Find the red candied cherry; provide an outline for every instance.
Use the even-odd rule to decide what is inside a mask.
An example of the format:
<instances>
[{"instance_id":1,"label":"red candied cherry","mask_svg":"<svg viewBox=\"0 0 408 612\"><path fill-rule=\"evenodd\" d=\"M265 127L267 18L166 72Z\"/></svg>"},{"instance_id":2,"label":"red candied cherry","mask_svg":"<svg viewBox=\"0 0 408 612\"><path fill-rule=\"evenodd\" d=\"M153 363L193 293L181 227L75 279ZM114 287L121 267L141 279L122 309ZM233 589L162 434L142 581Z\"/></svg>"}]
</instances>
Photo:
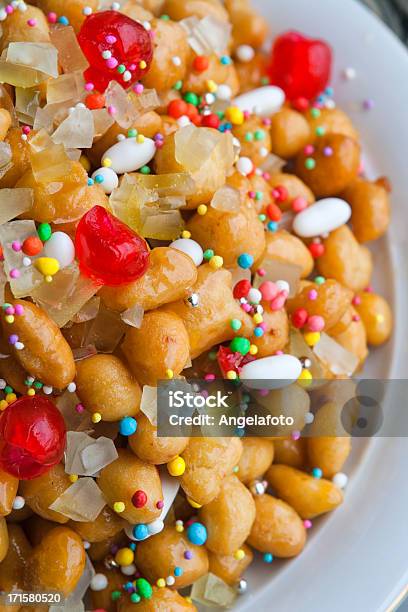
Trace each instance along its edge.
<instances>
[{"instance_id":1,"label":"red candied cherry","mask_svg":"<svg viewBox=\"0 0 408 612\"><path fill-rule=\"evenodd\" d=\"M89 15L85 20L78 35L78 41L84 54L90 65L84 74L86 80L93 83L94 87L100 92L104 92L110 81L115 80L126 89L135 83L147 73L153 58L153 47L151 35L140 23L117 11L103 11Z\"/></svg>"},{"instance_id":2,"label":"red candied cherry","mask_svg":"<svg viewBox=\"0 0 408 612\"><path fill-rule=\"evenodd\" d=\"M309 38L296 31L289 31L278 37L273 45L271 62L269 68L269 73L271 84L281 87L290 101L297 101L301 99L312 100L327 87L330 79L332 58L332 52L330 47L325 41Z\"/></svg>"},{"instance_id":3,"label":"red candied cherry","mask_svg":"<svg viewBox=\"0 0 408 612\"><path fill-rule=\"evenodd\" d=\"M101 206L95 206L81 218L76 231L75 240L76 253L82 273L103 285L116 286L132 282L140 278L146 272L149 262L149 250L145 240L137 234L129 227Z\"/></svg>"},{"instance_id":4,"label":"red candied cherry","mask_svg":"<svg viewBox=\"0 0 408 612\"><path fill-rule=\"evenodd\" d=\"M0 467L7 472L20 479L27 480L35 478L46 472L53 466L60 462L65 448L66 436L65 422L60 412L48 398L36 395L34 396L23 396L7 407L0 417Z\"/></svg>"}]
</instances>

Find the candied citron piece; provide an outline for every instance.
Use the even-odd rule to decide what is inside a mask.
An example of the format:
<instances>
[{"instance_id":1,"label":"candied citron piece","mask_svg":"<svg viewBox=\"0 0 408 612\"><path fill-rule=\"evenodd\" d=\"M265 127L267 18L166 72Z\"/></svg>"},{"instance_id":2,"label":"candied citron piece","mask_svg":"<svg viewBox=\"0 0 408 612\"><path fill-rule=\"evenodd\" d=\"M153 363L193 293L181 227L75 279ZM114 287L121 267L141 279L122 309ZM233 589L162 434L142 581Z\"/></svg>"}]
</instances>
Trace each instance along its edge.
<instances>
[{"instance_id":1,"label":"candied citron piece","mask_svg":"<svg viewBox=\"0 0 408 612\"><path fill-rule=\"evenodd\" d=\"M37 182L47 183L61 179L70 173L71 167L71 162L66 153L64 146L61 144L53 144L37 152L31 152L30 157L32 170L34 177Z\"/></svg>"},{"instance_id":2,"label":"candied citron piece","mask_svg":"<svg viewBox=\"0 0 408 612\"><path fill-rule=\"evenodd\" d=\"M56 78L58 77L58 51L52 44L44 42L11 42L8 46L6 52L6 59L7 63L28 67L46 76Z\"/></svg>"},{"instance_id":3,"label":"candied citron piece","mask_svg":"<svg viewBox=\"0 0 408 612\"><path fill-rule=\"evenodd\" d=\"M84 88L84 80L82 76L77 73L61 74L57 79L52 79L47 82L47 103L49 104L60 103L66 101L78 101L81 99Z\"/></svg>"},{"instance_id":4,"label":"candied citron piece","mask_svg":"<svg viewBox=\"0 0 408 612\"><path fill-rule=\"evenodd\" d=\"M219 55L223 54L229 45L232 29L231 23L221 21L213 16L209 15L200 20L196 16L189 17L180 21L180 25L185 29L188 35L188 42L197 55L210 55L214 53Z\"/></svg>"},{"instance_id":5,"label":"candied citron piece","mask_svg":"<svg viewBox=\"0 0 408 612\"><path fill-rule=\"evenodd\" d=\"M217 576L211 573L208 573L197 580L193 585L190 596L196 602L212 607L217 607L228 608L232 606L237 596L237 590L230 586Z\"/></svg>"},{"instance_id":6,"label":"candied citron piece","mask_svg":"<svg viewBox=\"0 0 408 612\"><path fill-rule=\"evenodd\" d=\"M2 178L11 168L13 164L12 161L12 152L10 144L6 142L0 142L0 178Z\"/></svg>"},{"instance_id":7,"label":"candied citron piece","mask_svg":"<svg viewBox=\"0 0 408 612\"><path fill-rule=\"evenodd\" d=\"M52 43L58 51L58 60L64 72L64 73L83 72L89 67L89 64L79 45L74 29L70 26L57 26L50 31L50 38Z\"/></svg>"},{"instance_id":8,"label":"candied citron piece","mask_svg":"<svg viewBox=\"0 0 408 612\"><path fill-rule=\"evenodd\" d=\"M185 226L184 221L179 210L163 210L157 209L156 213L149 214L142 223L140 232L143 237L152 239L163 240L173 240L179 237Z\"/></svg>"},{"instance_id":9,"label":"candied citron piece","mask_svg":"<svg viewBox=\"0 0 408 612\"><path fill-rule=\"evenodd\" d=\"M184 196L193 195L195 188L195 182L188 173L174 173L155 175L151 174L147 175L132 173L131 176L146 189L156 191L159 197L172 196Z\"/></svg>"},{"instance_id":10,"label":"candied citron piece","mask_svg":"<svg viewBox=\"0 0 408 612\"><path fill-rule=\"evenodd\" d=\"M57 125L58 125L64 120L67 115L69 108L75 103L74 100L69 100L61 102L50 104L38 108L35 115L33 128L36 130L44 129L48 132L51 133Z\"/></svg>"},{"instance_id":11,"label":"candied citron piece","mask_svg":"<svg viewBox=\"0 0 408 612\"><path fill-rule=\"evenodd\" d=\"M76 263L74 263L69 266L60 270L53 278L52 283L43 283L30 293L32 298L56 323L59 327L63 327L67 323L81 310L85 303L93 297L100 287L95 282L81 274Z\"/></svg>"},{"instance_id":12,"label":"candied citron piece","mask_svg":"<svg viewBox=\"0 0 408 612\"><path fill-rule=\"evenodd\" d=\"M99 352L109 354L114 352L123 336L126 330L126 323L120 318L120 314L110 310L101 303L98 314L93 320L90 328L85 340L85 345L94 345Z\"/></svg>"},{"instance_id":13,"label":"candied citron piece","mask_svg":"<svg viewBox=\"0 0 408 612\"><path fill-rule=\"evenodd\" d=\"M236 189L228 185L225 185L216 191L212 199L211 203L211 207L221 212L225 212L234 213L239 212L241 205L241 197L240 192Z\"/></svg>"},{"instance_id":14,"label":"candied citron piece","mask_svg":"<svg viewBox=\"0 0 408 612\"><path fill-rule=\"evenodd\" d=\"M315 346L313 350L314 354L325 364L334 375L339 376L352 376L358 367L359 361L358 357L343 347L335 340L322 331L319 342Z\"/></svg>"},{"instance_id":15,"label":"candied citron piece","mask_svg":"<svg viewBox=\"0 0 408 612\"><path fill-rule=\"evenodd\" d=\"M0 226L23 213L28 211L32 205L34 197L33 190L29 188L7 188L3 189L0 189Z\"/></svg>"},{"instance_id":16,"label":"candied citron piece","mask_svg":"<svg viewBox=\"0 0 408 612\"><path fill-rule=\"evenodd\" d=\"M134 107L138 117L148 112L152 111L161 106L161 101L157 93L156 89L145 89L141 94L137 94L131 90L128 95Z\"/></svg>"},{"instance_id":17,"label":"candied citron piece","mask_svg":"<svg viewBox=\"0 0 408 612\"><path fill-rule=\"evenodd\" d=\"M0 243L3 249L4 267L6 273L10 281L10 287L13 294L16 298L25 297L31 294L33 289L44 282L44 277L38 272L34 266L22 267L22 261L21 252L16 252L12 247L12 242L18 242L22 244L26 238L37 234L35 222L31 220L19 220L17 221L11 221L0 226ZM18 269L20 274L17 278L10 278L9 276L11 269Z\"/></svg>"},{"instance_id":18,"label":"candied citron piece","mask_svg":"<svg viewBox=\"0 0 408 612\"><path fill-rule=\"evenodd\" d=\"M148 419L152 425L157 425L157 387L152 387L144 384L142 391L140 406L140 410Z\"/></svg>"},{"instance_id":19,"label":"candied citron piece","mask_svg":"<svg viewBox=\"0 0 408 612\"><path fill-rule=\"evenodd\" d=\"M105 108L100 109L95 109L91 111L93 116L94 124L94 141L102 137L109 129L114 123L114 119L112 117Z\"/></svg>"},{"instance_id":20,"label":"candied citron piece","mask_svg":"<svg viewBox=\"0 0 408 612\"><path fill-rule=\"evenodd\" d=\"M112 211L117 217L136 231L140 230L142 222L142 210L149 204L157 202L158 196L156 192L145 188L142 183L135 180L133 175L125 174L121 180L118 188L113 191L109 199L109 203Z\"/></svg>"},{"instance_id":21,"label":"candied citron piece","mask_svg":"<svg viewBox=\"0 0 408 612\"><path fill-rule=\"evenodd\" d=\"M89 477L85 477L79 479L67 489L48 507L53 510L75 521L84 522L94 521L107 503L101 490L93 479Z\"/></svg>"},{"instance_id":22,"label":"candied citron piece","mask_svg":"<svg viewBox=\"0 0 408 612\"><path fill-rule=\"evenodd\" d=\"M52 135L52 139L55 143L64 145L66 149L77 149L91 148L93 143L94 133L94 122L91 110L86 108L76 107L59 126Z\"/></svg>"},{"instance_id":23,"label":"candied citron piece","mask_svg":"<svg viewBox=\"0 0 408 612\"><path fill-rule=\"evenodd\" d=\"M111 81L108 86L105 92L105 103L107 108L111 107L115 109L113 117L118 124L123 128L129 128L135 121L139 114L127 93L121 85L115 81Z\"/></svg>"},{"instance_id":24,"label":"candied citron piece","mask_svg":"<svg viewBox=\"0 0 408 612\"><path fill-rule=\"evenodd\" d=\"M40 104L40 91L36 88L25 88L17 87L15 90L15 109L19 120L29 125L33 125L35 115Z\"/></svg>"},{"instance_id":25,"label":"candied citron piece","mask_svg":"<svg viewBox=\"0 0 408 612\"><path fill-rule=\"evenodd\" d=\"M120 315L125 324L136 328L140 328L143 320L144 315L144 311L143 307L137 304L126 310Z\"/></svg>"}]
</instances>

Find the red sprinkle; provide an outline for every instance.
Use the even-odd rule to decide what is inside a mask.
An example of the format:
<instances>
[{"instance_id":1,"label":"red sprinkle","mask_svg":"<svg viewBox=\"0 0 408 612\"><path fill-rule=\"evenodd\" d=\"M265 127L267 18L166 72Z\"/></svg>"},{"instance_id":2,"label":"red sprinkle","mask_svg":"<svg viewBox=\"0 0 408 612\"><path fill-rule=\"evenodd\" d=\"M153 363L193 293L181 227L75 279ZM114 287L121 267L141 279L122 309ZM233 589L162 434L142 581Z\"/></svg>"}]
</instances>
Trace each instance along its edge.
<instances>
[{"instance_id":1,"label":"red sprinkle","mask_svg":"<svg viewBox=\"0 0 408 612\"><path fill-rule=\"evenodd\" d=\"M133 494L132 499L132 504L137 508L141 508L145 505L147 501L147 497L146 493L142 490L138 490Z\"/></svg>"},{"instance_id":2,"label":"red sprinkle","mask_svg":"<svg viewBox=\"0 0 408 612\"><path fill-rule=\"evenodd\" d=\"M281 220L282 216L282 212L280 208L275 204L274 203L270 203L267 207L266 209L266 213L271 220L277 222Z\"/></svg>"},{"instance_id":3,"label":"red sprinkle","mask_svg":"<svg viewBox=\"0 0 408 612\"><path fill-rule=\"evenodd\" d=\"M251 288L251 282L248 280L244 279L240 281L234 286L233 293L234 298L237 299L245 298L248 294Z\"/></svg>"},{"instance_id":4,"label":"red sprinkle","mask_svg":"<svg viewBox=\"0 0 408 612\"><path fill-rule=\"evenodd\" d=\"M34 256L40 253L43 248L43 244L39 237L35 236L30 236L25 239L22 245L22 249L24 253L29 256Z\"/></svg>"},{"instance_id":5,"label":"red sprinkle","mask_svg":"<svg viewBox=\"0 0 408 612\"><path fill-rule=\"evenodd\" d=\"M193 62L193 67L196 72L203 72L208 69L209 65L209 61L208 57L204 56L196 56Z\"/></svg>"},{"instance_id":6,"label":"red sprinkle","mask_svg":"<svg viewBox=\"0 0 408 612\"><path fill-rule=\"evenodd\" d=\"M313 243L309 245L309 248L310 252L315 259L320 257L324 254L325 250L324 244L320 243Z\"/></svg>"},{"instance_id":7,"label":"red sprinkle","mask_svg":"<svg viewBox=\"0 0 408 612\"><path fill-rule=\"evenodd\" d=\"M291 318L293 326L298 329L301 329L306 323L308 319L308 313L306 309L302 308L297 308L293 313Z\"/></svg>"},{"instance_id":8,"label":"red sprinkle","mask_svg":"<svg viewBox=\"0 0 408 612\"><path fill-rule=\"evenodd\" d=\"M168 115L175 119L179 119L182 116L187 114L187 104L184 100L176 99L177 100L172 100L169 104L167 109Z\"/></svg>"},{"instance_id":9,"label":"red sprinkle","mask_svg":"<svg viewBox=\"0 0 408 612\"><path fill-rule=\"evenodd\" d=\"M286 187L282 185L276 186L273 190L272 194L276 201L279 202L284 202L287 200L288 196L288 191Z\"/></svg>"},{"instance_id":10,"label":"red sprinkle","mask_svg":"<svg viewBox=\"0 0 408 612\"><path fill-rule=\"evenodd\" d=\"M88 95L85 99L85 103L88 109L92 110L99 109L103 108L105 105L105 97L103 94L97 93L93 93Z\"/></svg>"},{"instance_id":11,"label":"red sprinkle","mask_svg":"<svg viewBox=\"0 0 408 612\"><path fill-rule=\"evenodd\" d=\"M218 128L220 124L220 120L218 116L216 114L212 113L210 114L202 117L202 126L205 127L217 129Z\"/></svg>"}]
</instances>

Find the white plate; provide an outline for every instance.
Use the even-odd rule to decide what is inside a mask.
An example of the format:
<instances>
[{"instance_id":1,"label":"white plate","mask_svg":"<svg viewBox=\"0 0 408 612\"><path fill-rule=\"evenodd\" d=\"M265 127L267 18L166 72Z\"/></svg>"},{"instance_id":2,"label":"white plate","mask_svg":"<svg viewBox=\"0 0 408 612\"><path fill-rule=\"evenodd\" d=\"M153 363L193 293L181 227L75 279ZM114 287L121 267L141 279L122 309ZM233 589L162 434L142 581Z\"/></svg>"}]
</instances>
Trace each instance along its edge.
<instances>
[{"instance_id":1,"label":"white plate","mask_svg":"<svg viewBox=\"0 0 408 612\"><path fill-rule=\"evenodd\" d=\"M333 80L336 102L351 115L362 136L369 178L387 174L393 185L393 221L389 237L374 245L375 270L374 287L392 301L396 317L396 332L393 341L371 355L366 374L374 378L408 378L408 352L406 339L408 303L407 227L408 223L408 56L404 47L382 23L354 0L254 0L255 4L269 20L273 36L289 29L296 29L313 37L326 39L332 44L335 54ZM344 505L312 528L305 551L296 560L276 562L269 566L259 561L247 572L249 586L247 595L238 600L237 610L288 612L383 612L395 603L408 581L408 523L407 519L408 497L407 479L408 459L408 446L405 438L382 439L355 444L355 450L346 470L351 476ZM341 71L350 66L356 68L356 80L344 81ZM361 109L362 102L368 98L375 100L375 108L368 112Z\"/></svg>"}]
</instances>

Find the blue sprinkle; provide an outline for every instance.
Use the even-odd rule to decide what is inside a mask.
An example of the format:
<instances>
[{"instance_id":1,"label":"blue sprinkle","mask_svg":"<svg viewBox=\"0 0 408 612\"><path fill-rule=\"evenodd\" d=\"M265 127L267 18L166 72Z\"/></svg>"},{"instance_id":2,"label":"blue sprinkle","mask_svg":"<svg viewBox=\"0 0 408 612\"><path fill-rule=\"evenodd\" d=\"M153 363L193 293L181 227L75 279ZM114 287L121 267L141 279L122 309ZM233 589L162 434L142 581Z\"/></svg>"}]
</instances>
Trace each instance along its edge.
<instances>
[{"instance_id":1,"label":"blue sprinkle","mask_svg":"<svg viewBox=\"0 0 408 612\"><path fill-rule=\"evenodd\" d=\"M133 542L129 544L129 548L133 551L137 550L136 549L136 544L137 543Z\"/></svg>"},{"instance_id":2,"label":"blue sprinkle","mask_svg":"<svg viewBox=\"0 0 408 612\"><path fill-rule=\"evenodd\" d=\"M62 16L58 18L58 22L65 26L69 25L69 21L67 17L66 16Z\"/></svg>"},{"instance_id":3,"label":"blue sprinkle","mask_svg":"<svg viewBox=\"0 0 408 612\"><path fill-rule=\"evenodd\" d=\"M136 540L143 540L147 538L149 534L147 526L144 524L137 524L133 529L133 536L134 536Z\"/></svg>"},{"instance_id":4,"label":"blue sprinkle","mask_svg":"<svg viewBox=\"0 0 408 612\"><path fill-rule=\"evenodd\" d=\"M325 94L328 96L332 97L334 93L334 89L331 87L327 87L325 91Z\"/></svg>"},{"instance_id":5,"label":"blue sprinkle","mask_svg":"<svg viewBox=\"0 0 408 612\"><path fill-rule=\"evenodd\" d=\"M265 553L263 556L263 560L264 562L269 564L272 563L273 559L273 555L270 553Z\"/></svg>"},{"instance_id":6,"label":"blue sprinkle","mask_svg":"<svg viewBox=\"0 0 408 612\"><path fill-rule=\"evenodd\" d=\"M207 531L205 526L199 522L195 522L190 525L187 530L187 536L190 542L196 545L204 545L207 540Z\"/></svg>"},{"instance_id":7,"label":"blue sprinkle","mask_svg":"<svg viewBox=\"0 0 408 612\"><path fill-rule=\"evenodd\" d=\"M239 267L243 268L244 269L248 269L253 265L254 261L254 260L253 256L247 253L242 253L238 258L237 262L238 262Z\"/></svg>"},{"instance_id":8,"label":"blue sprinkle","mask_svg":"<svg viewBox=\"0 0 408 612\"><path fill-rule=\"evenodd\" d=\"M94 185L94 181L93 179L89 177L87 181L88 186L90 186Z\"/></svg>"},{"instance_id":9,"label":"blue sprinkle","mask_svg":"<svg viewBox=\"0 0 408 612\"><path fill-rule=\"evenodd\" d=\"M243 437L245 434L245 429L243 428L236 428L235 432L236 436L241 437Z\"/></svg>"},{"instance_id":10,"label":"blue sprinkle","mask_svg":"<svg viewBox=\"0 0 408 612\"><path fill-rule=\"evenodd\" d=\"M126 436L130 436L134 434L136 432L137 428L137 421L132 417L125 417L120 421L119 426L119 431L121 435Z\"/></svg>"},{"instance_id":11,"label":"blue sprinkle","mask_svg":"<svg viewBox=\"0 0 408 612\"><path fill-rule=\"evenodd\" d=\"M103 175L101 175L97 174L96 176L95 174L95 179L94 179L97 184L100 184L104 182L104 178Z\"/></svg>"},{"instance_id":12,"label":"blue sprinkle","mask_svg":"<svg viewBox=\"0 0 408 612\"><path fill-rule=\"evenodd\" d=\"M312 476L317 479L319 479L321 478L323 474L321 469L319 468L313 468L312 472Z\"/></svg>"},{"instance_id":13,"label":"blue sprinkle","mask_svg":"<svg viewBox=\"0 0 408 612\"><path fill-rule=\"evenodd\" d=\"M226 65L230 65L232 60L231 59L229 56L222 56L220 59L221 64Z\"/></svg>"},{"instance_id":14,"label":"blue sprinkle","mask_svg":"<svg viewBox=\"0 0 408 612\"><path fill-rule=\"evenodd\" d=\"M264 334L264 330L260 327L256 327L254 330L254 335L259 338L260 336L261 338Z\"/></svg>"},{"instance_id":15,"label":"blue sprinkle","mask_svg":"<svg viewBox=\"0 0 408 612\"><path fill-rule=\"evenodd\" d=\"M270 221L269 223L268 221L267 227L268 231L274 232L277 231L278 227L278 223L274 221Z\"/></svg>"},{"instance_id":16,"label":"blue sprinkle","mask_svg":"<svg viewBox=\"0 0 408 612\"><path fill-rule=\"evenodd\" d=\"M175 567L174 571L174 575L177 577L181 576L183 573L183 568L181 567Z\"/></svg>"}]
</instances>

